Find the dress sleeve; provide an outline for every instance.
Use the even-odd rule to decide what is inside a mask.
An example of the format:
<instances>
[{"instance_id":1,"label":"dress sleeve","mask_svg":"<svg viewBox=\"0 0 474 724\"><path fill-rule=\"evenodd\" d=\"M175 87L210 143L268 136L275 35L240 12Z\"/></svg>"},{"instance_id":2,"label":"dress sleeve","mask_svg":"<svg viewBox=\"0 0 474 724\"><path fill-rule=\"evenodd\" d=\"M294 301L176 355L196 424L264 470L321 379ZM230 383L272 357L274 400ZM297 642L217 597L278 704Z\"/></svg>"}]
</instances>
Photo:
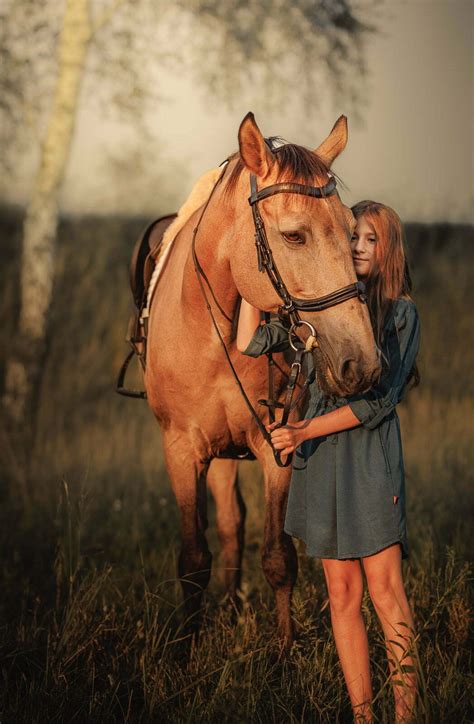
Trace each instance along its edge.
<instances>
[{"instance_id":1,"label":"dress sleeve","mask_svg":"<svg viewBox=\"0 0 474 724\"><path fill-rule=\"evenodd\" d=\"M268 352L282 352L289 348L289 340L288 336L289 328L278 318L267 323L259 325L255 331L247 347L242 353L253 357L257 357Z\"/></svg>"},{"instance_id":2,"label":"dress sleeve","mask_svg":"<svg viewBox=\"0 0 474 724\"><path fill-rule=\"evenodd\" d=\"M380 382L365 394L348 397L348 403L353 412L366 429L375 429L385 417L389 415L402 398L407 379L414 364L419 349L420 335L420 327L418 314L415 304L407 299L397 303L394 312L394 322L395 332L392 343L389 348L389 365L387 373L382 378Z\"/></svg>"}]
</instances>

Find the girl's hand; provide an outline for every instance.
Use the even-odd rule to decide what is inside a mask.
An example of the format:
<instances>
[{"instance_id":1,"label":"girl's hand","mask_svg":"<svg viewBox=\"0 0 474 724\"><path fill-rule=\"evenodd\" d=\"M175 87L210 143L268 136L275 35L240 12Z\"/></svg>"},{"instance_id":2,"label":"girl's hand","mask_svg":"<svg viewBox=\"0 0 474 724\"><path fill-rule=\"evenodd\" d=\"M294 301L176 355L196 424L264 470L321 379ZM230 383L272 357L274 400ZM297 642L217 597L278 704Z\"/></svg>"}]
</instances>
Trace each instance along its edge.
<instances>
[{"instance_id":1,"label":"girl's hand","mask_svg":"<svg viewBox=\"0 0 474 724\"><path fill-rule=\"evenodd\" d=\"M293 452L306 438L302 423L307 423L307 420L297 422L285 425L285 426L274 429L279 423L276 422L266 425L267 432L271 432L271 437L272 443L275 449L279 450L282 454L287 455Z\"/></svg>"}]
</instances>

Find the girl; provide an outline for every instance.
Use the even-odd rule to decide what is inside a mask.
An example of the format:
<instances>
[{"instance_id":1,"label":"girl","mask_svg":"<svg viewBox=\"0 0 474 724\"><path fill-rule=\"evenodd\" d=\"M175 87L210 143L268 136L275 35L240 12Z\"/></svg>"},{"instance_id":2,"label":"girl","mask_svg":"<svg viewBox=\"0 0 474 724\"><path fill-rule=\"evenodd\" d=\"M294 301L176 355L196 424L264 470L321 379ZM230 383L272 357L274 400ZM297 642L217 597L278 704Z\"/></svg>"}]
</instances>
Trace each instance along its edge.
<instances>
[{"instance_id":1,"label":"girl","mask_svg":"<svg viewBox=\"0 0 474 724\"><path fill-rule=\"evenodd\" d=\"M307 554L321 558L328 590L332 625L338 652L356 721L372 721L372 695L366 630L361 613L363 590L362 567L366 577L371 598L383 629L394 690L396 722L407 722L413 717L416 691L416 671L412 645L414 633L412 616L403 585L401 560L408 556L405 515L404 473L399 421L395 408L408 381L419 382L415 361L419 345L419 322L416 308L410 297L411 282L405 257L401 222L397 214L387 206L371 201L362 201L351 208L357 222L350 242L356 275L366 283L368 302L376 342L382 353L383 368L379 382L367 393L346 398L327 398L313 382L305 419L274 430L276 423L268 426L274 447L286 455L295 451L285 524L285 532L306 542ZM260 311L242 300L237 339L239 351L254 357L269 351L281 351L288 340L288 328L279 320L259 327Z\"/></svg>"}]
</instances>

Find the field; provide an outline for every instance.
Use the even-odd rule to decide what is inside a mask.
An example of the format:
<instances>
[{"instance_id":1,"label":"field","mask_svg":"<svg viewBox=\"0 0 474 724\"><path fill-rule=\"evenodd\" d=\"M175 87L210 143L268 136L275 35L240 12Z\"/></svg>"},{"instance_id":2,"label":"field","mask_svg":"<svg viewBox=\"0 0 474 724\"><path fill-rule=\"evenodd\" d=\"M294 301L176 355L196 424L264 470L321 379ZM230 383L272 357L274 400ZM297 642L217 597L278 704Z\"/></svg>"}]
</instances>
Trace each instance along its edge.
<instances>
[{"instance_id":1,"label":"field","mask_svg":"<svg viewBox=\"0 0 474 724\"><path fill-rule=\"evenodd\" d=\"M293 603L298 640L286 661L277 657L272 596L260 568L262 489L258 463L241 463L242 490L248 510L241 613L235 617L224 599L211 501L209 539L214 558L213 575L205 604L202 640L187 662L183 654L183 617L176 562L179 539L178 516L162 457L160 431L145 402L121 398L113 391L116 373L126 349L124 338L130 304L127 282L127 264L134 239L143 225L141 219L64 219L60 225L56 290L34 449L25 451L30 473L9 443L8 430L2 430L0 496L1 585L0 622L1 671L0 722L350 722L351 715L331 633L327 597L319 561L307 558L300 546L300 572ZM472 678L469 640L473 459L472 423L474 390L468 373L474 368L471 323L474 290L469 275L473 260L472 229L463 226L407 224L407 234L422 325L421 384L400 407L407 472L408 520L412 555L405 569L407 588L415 614L423 676L417 722L472 722ZM18 278L21 218L9 209L0 223L1 330L0 363L1 377L18 310ZM364 611L369 628L377 721L392 722L392 707L381 635L369 598L364 599Z\"/></svg>"}]
</instances>

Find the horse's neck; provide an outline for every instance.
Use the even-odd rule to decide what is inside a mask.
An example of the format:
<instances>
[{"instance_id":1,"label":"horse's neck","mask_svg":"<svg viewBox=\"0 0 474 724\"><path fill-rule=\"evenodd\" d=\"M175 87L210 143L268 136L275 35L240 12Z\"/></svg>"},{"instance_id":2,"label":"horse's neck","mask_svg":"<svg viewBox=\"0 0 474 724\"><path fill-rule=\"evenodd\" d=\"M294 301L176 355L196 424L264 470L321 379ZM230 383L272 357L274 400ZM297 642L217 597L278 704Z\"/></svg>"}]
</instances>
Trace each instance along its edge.
<instances>
[{"instance_id":1,"label":"horse's neck","mask_svg":"<svg viewBox=\"0 0 474 724\"><path fill-rule=\"evenodd\" d=\"M200 221L201 209L196 218L190 220L192 227L198 225L195 241L195 255L207 279L196 269L192 251L192 245L190 243L183 272L182 293L181 298L186 319L194 319L201 324L213 324L206 308L206 299L211 307L214 316L225 336L231 336L233 324L230 320L234 320L240 296L232 276L229 255L229 238L232 238L232 230L234 215L230 213L226 221L225 213L216 214L216 209L223 208L218 194ZM214 299L213 295L222 309L225 314L220 311ZM206 313L204 321L202 310Z\"/></svg>"}]
</instances>

